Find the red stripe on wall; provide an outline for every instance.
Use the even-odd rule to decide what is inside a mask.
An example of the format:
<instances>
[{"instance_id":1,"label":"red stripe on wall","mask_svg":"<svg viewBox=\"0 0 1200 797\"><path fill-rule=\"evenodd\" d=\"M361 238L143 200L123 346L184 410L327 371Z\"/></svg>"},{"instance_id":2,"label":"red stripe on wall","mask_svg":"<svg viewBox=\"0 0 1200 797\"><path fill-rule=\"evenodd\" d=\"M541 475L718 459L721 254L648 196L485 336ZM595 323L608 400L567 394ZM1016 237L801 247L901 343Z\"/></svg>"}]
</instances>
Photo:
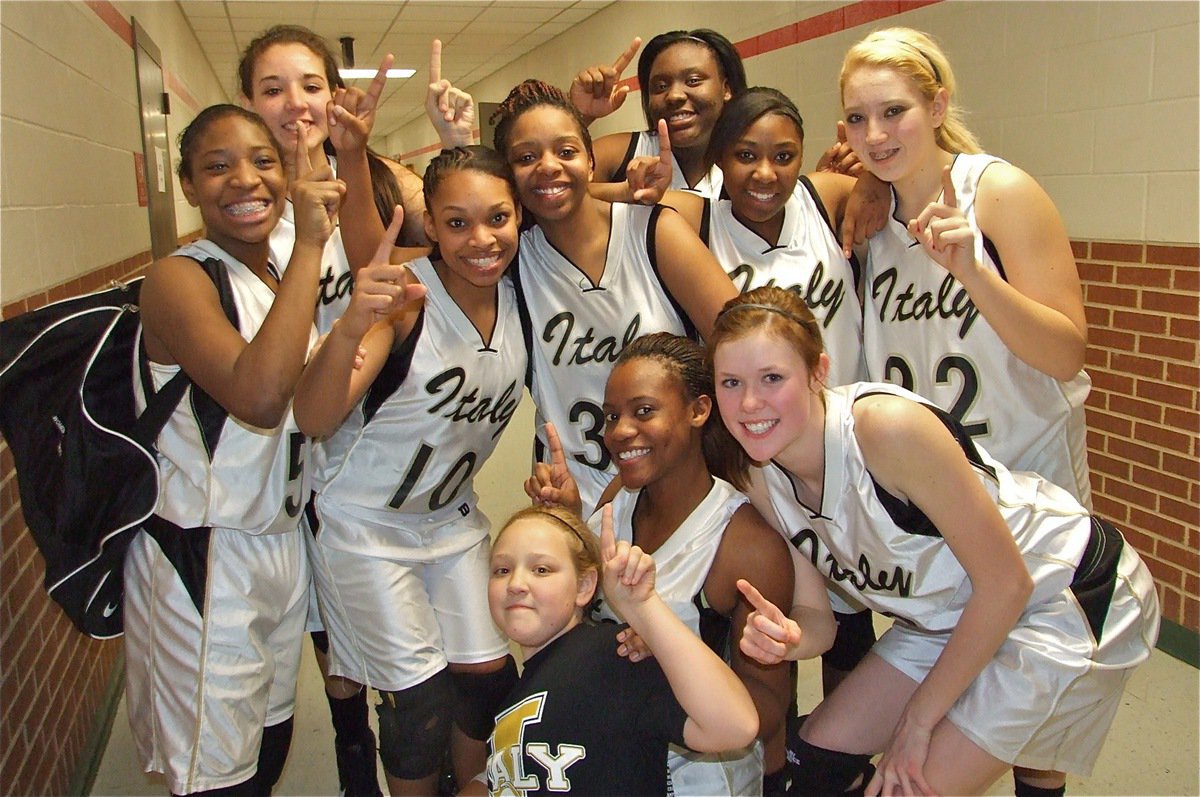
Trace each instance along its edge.
<instances>
[{"instance_id":1,"label":"red stripe on wall","mask_svg":"<svg viewBox=\"0 0 1200 797\"><path fill-rule=\"evenodd\" d=\"M780 27L735 43L735 47L743 60L825 36L939 2L943 0L860 0L854 3ZM424 147L399 155L400 160L415 157L440 148L440 143ZM621 81L618 85L629 87L631 92L640 91L640 86L636 75Z\"/></svg>"}]
</instances>

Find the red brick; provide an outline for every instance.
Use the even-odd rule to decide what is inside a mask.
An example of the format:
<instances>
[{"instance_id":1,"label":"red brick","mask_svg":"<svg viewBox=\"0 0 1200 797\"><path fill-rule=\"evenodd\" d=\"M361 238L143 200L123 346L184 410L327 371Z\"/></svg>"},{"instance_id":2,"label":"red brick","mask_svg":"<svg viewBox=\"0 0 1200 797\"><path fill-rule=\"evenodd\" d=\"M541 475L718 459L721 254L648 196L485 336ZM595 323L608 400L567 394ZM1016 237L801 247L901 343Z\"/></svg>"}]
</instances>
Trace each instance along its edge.
<instances>
[{"instance_id":1,"label":"red brick","mask_svg":"<svg viewBox=\"0 0 1200 797\"><path fill-rule=\"evenodd\" d=\"M751 37L733 44L740 57L744 60L751 58L758 55L758 41L757 37Z\"/></svg>"},{"instance_id":2,"label":"red brick","mask_svg":"<svg viewBox=\"0 0 1200 797\"><path fill-rule=\"evenodd\" d=\"M1119 307L1135 307L1137 300L1137 291L1129 288L1095 284L1086 284L1084 288L1085 300L1087 304L1107 305Z\"/></svg>"},{"instance_id":3,"label":"red brick","mask_svg":"<svg viewBox=\"0 0 1200 797\"><path fill-rule=\"evenodd\" d=\"M1171 363L1167 363L1166 376L1168 381L1176 383L1182 386L1193 387L1200 387L1200 367L1191 364Z\"/></svg>"},{"instance_id":4,"label":"red brick","mask_svg":"<svg viewBox=\"0 0 1200 797\"><path fill-rule=\"evenodd\" d=\"M1144 420L1161 423L1163 410L1159 404L1113 393L1109 398L1108 407L1111 412L1135 417Z\"/></svg>"},{"instance_id":5,"label":"red brick","mask_svg":"<svg viewBox=\"0 0 1200 797\"><path fill-rule=\"evenodd\" d=\"M22 299L7 304L0 308L0 318L6 320L22 314L27 311L26 301Z\"/></svg>"},{"instance_id":6,"label":"red brick","mask_svg":"<svg viewBox=\"0 0 1200 797\"><path fill-rule=\"evenodd\" d=\"M1159 557L1169 562L1176 564L1190 572L1196 572L1200 565L1200 553L1161 540L1157 547L1157 553Z\"/></svg>"},{"instance_id":7,"label":"red brick","mask_svg":"<svg viewBox=\"0 0 1200 797\"><path fill-rule=\"evenodd\" d=\"M1144 354L1181 360L1188 362L1194 362L1197 357L1197 342L1193 340L1185 340L1173 338L1141 336L1137 346L1137 352Z\"/></svg>"},{"instance_id":8,"label":"red brick","mask_svg":"<svg viewBox=\"0 0 1200 797\"><path fill-rule=\"evenodd\" d=\"M1085 319L1089 328L1102 327L1112 327L1112 310L1102 307L1087 305L1085 308Z\"/></svg>"},{"instance_id":9,"label":"red brick","mask_svg":"<svg viewBox=\"0 0 1200 797\"><path fill-rule=\"evenodd\" d=\"M1105 475L1128 481L1130 480L1131 468L1129 463L1094 452L1089 452L1088 459L1089 467L1092 473Z\"/></svg>"},{"instance_id":10,"label":"red brick","mask_svg":"<svg viewBox=\"0 0 1200 797\"><path fill-rule=\"evenodd\" d=\"M1187 500L1188 496L1189 481L1171 475L1161 470L1144 468L1136 465L1132 470L1132 483L1162 493L1180 500Z\"/></svg>"},{"instance_id":11,"label":"red brick","mask_svg":"<svg viewBox=\"0 0 1200 797\"><path fill-rule=\"evenodd\" d=\"M1122 374L1117 374L1107 370L1089 371L1094 389L1105 390L1126 395L1131 395L1134 388L1134 381L1132 377Z\"/></svg>"},{"instance_id":12,"label":"red brick","mask_svg":"<svg viewBox=\"0 0 1200 797\"><path fill-rule=\"evenodd\" d=\"M1116 243L1092 241L1090 259L1132 263L1144 263L1144 248L1142 244Z\"/></svg>"},{"instance_id":13,"label":"red brick","mask_svg":"<svg viewBox=\"0 0 1200 797\"><path fill-rule=\"evenodd\" d=\"M843 7L845 22L845 28L849 29L895 15L900 11L899 3L894 0L862 0Z\"/></svg>"},{"instance_id":14,"label":"red brick","mask_svg":"<svg viewBox=\"0 0 1200 797\"><path fill-rule=\"evenodd\" d=\"M1200 413L1193 411L1167 407L1164 410L1164 424L1171 428L1181 430L1193 436L1200 432Z\"/></svg>"},{"instance_id":15,"label":"red brick","mask_svg":"<svg viewBox=\"0 0 1200 797\"><path fill-rule=\"evenodd\" d=\"M1085 353L1085 367L1090 371L1093 369L1108 369L1110 361L1110 356L1107 350L1093 346L1089 346Z\"/></svg>"},{"instance_id":16,"label":"red brick","mask_svg":"<svg viewBox=\"0 0 1200 797\"><path fill-rule=\"evenodd\" d=\"M1169 288L1172 283L1172 269L1155 266L1138 267L1130 266L1122 266L1117 269L1116 281L1118 285Z\"/></svg>"},{"instance_id":17,"label":"red brick","mask_svg":"<svg viewBox=\"0 0 1200 797\"><path fill-rule=\"evenodd\" d=\"M1195 317L1197 312L1197 300L1196 296L1184 293L1144 290L1141 294L1141 299L1137 306L1144 310L1169 313L1178 315ZM1131 307L1135 305L1131 302L1122 306ZM1104 290L1102 287L1097 290Z\"/></svg>"},{"instance_id":18,"label":"red brick","mask_svg":"<svg viewBox=\"0 0 1200 797\"><path fill-rule=\"evenodd\" d=\"M1185 628L1194 632L1200 630L1200 601L1190 595L1185 595L1182 600L1182 616L1180 622Z\"/></svg>"},{"instance_id":19,"label":"red brick","mask_svg":"<svg viewBox=\"0 0 1200 797\"><path fill-rule=\"evenodd\" d=\"M790 46L797 42L797 33L795 23L780 27L757 36L757 50L760 55Z\"/></svg>"},{"instance_id":20,"label":"red brick","mask_svg":"<svg viewBox=\"0 0 1200 797\"><path fill-rule=\"evenodd\" d=\"M1140 554L1148 555L1153 551L1154 539L1149 536L1134 524L1131 522L1121 526L1121 531L1127 542L1133 546ZM1105 519L1112 521L1106 517Z\"/></svg>"},{"instance_id":21,"label":"red brick","mask_svg":"<svg viewBox=\"0 0 1200 797\"><path fill-rule=\"evenodd\" d=\"M1159 451L1137 443L1117 438L1110 438L1108 441L1107 452L1112 456L1128 460L1152 467L1158 467L1161 456Z\"/></svg>"},{"instance_id":22,"label":"red brick","mask_svg":"<svg viewBox=\"0 0 1200 797\"><path fill-rule=\"evenodd\" d=\"M1089 333L1089 349L1100 347L1114 350L1135 351L1137 342L1136 336L1130 333L1109 329L1091 329Z\"/></svg>"},{"instance_id":23,"label":"red brick","mask_svg":"<svg viewBox=\"0 0 1200 797\"><path fill-rule=\"evenodd\" d=\"M1146 244L1146 262L1151 263L1184 266L1200 267L1200 247L1192 246L1171 246L1152 244Z\"/></svg>"},{"instance_id":24,"label":"red brick","mask_svg":"<svg viewBox=\"0 0 1200 797\"><path fill-rule=\"evenodd\" d=\"M1200 289L1200 272L1188 270L1175 269L1172 287L1177 290L1188 291L1195 293Z\"/></svg>"},{"instance_id":25,"label":"red brick","mask_svg":"<svg viewBox=\"0 0 1200 797\"><path fill-rule=\"evenodd\" d=\"M1191 458L1165 452L1162 456L1162 471L1193 481L1200 480L1200 463Z\"/></svg>"},{"instance_id":26,"label":"red brick","mask_svg":"<svg viewBox=\"0 0 1200 797\"><path fill-rule=\"evenodd\" d=\"M1128 438L1132 436L1133 422L1127 418L1113 415L1109 413L1098 410L1089 409L1086 413L1087 425L1092 428L1096 428L1115 435Z\"/></svg>"},{"instance_id":27,"label":"red brick","mask_svg":"<svg viewBox=\"0 0 1200 797\"><path fill-rule=\"evenodd\" d=\"M1182 585L1182 575L1176 567L1153 556L1144 556L1142 558L1156 581L1161 584L1172 586L1177 588Z\"/></svg>"},{"instance_id":28,"label":"red brick","mask_svg":"<svg viewBox=\"0 0 1200 797\"><path fill-rule=\"evenodd\" d=\"M1182 618L1182 602L1179 593L1174 590L1168 589L1163 585L1159 583L1159 592L1162 617L1177 622ZM1154 571L1151 567L1151 572L1153 575Z\"/></svg>"},{"instance_id":29,"label":"red brick","mask_svg":"<svg viewBox=\"0 0 1200 797\"><path fill-rule=\"evenodd\" d=\"M1174 518L1192 526L1200 525L1200 508L1192 504L1176 500L1162 495L1159 500L1159 511L1166 516Z\"/></svg>"},{"instance_id":30,"label":"red brick","mask_svg":"<svg viewBox=\"0 0 1200 797\"><path fill-rule=\"evenodd\" d=\"M1160 314L1135 311L1113 310L1113 327L1117 329L1162 335L1167 332L1167 318Z\"/></svg>"},{"instance_id":31,"label":"red brick","mask_svg":"<svg viewBox=\"0 0 1200 797\"><path fill-rule=\"evenodd\" d=\"M838 32L844 29L845 25L842 7L831 11L801 20L795 23L797 42L802 42L818 38Z\"/></svg>"},{"instance_id":32,"label":"red brick","mask_svg":"<svg viewBox=\"0 0 1200 797\"><path fill-rule=\"evenodd\" d=\"M1107 493L1114 498L1133 506L1154 507L1158 497L1152 492L1128 483L1114 479L1106 481Z\"/></svg>"},{"instance_id":33,"label":"red brick","mask_svg":"<svg viewBox=\"0 0 1200 797\"><path fill-rule=\"evenodd\" d=\"M1185 409L1191 409L1195 407L1196 392L1194 389L1184 388L1153 381L1138 379L1135 386L1135 395L1146 400L1174 406ZM1144 418L1148 420L1158 420L1154 418Z\"/></svg>"},{"instance_id":34,"label":"red brick","mask_svg":"<svg viewBox=\"0 0 1200 797\"><path fill-rule=\"evenodd\" d=\"M48 303L49 301L47 293L43 291L30 296L25 299L27 311L31 311Z\"/></svg>"},{"instance_id":35,"label":"red brick","mask_svg":"<svg viewBox=\"0 0 1200 797\"><path fill-rule=\"evenodd\" d=\"M1185 318L1171 317L1169 327L1171 336L1192 339L1200 338L1200 322L1195 318Z\"/></svg>"},{"instance_id":36,"label":"red brick","mask_svg":"<svg viewBox=\"0 0 1200 797\"><path fill-rule=\"evenodd\" d=\"M1088 259L1089 257L1089 248L1090 242L1082 240L1071 240L1070 243L1073 255L1077 260Z\"/></svg>"},{"instance_id":37,"label":"red brick","mask_svg":"<svg viewBox=\"0 0 1200 797\"><path fill-rule=\"evenodd\" d=\"M1159 538L1181 544L1185 543L1187 529L1185 525L1163 516L1156 511L1136 507L1130 509L1128 525L1139 529L1144 532L1151 531ZM1152 543L1146 543L1146 550L1152 550Z\"/></svg>"},{"instance_id":38,"label":"red brick","mask_svg":"<svg viewBox=\"0 0 1200 797\"><path fill-rule=\"evenodd\" d=\"M1087 262L1079 262L1077 265L1081 281L1088 283L1109 284L1113 284L1116 271L1116 267L1110 264Z\"/></svg>"},{"instance_id":39,"label":"red brick","mask_svg":"<svg viewBox=\"0 0 1200 797\"><path fill-rule=\"evenodd\" d=\"M1115 352L1110 357L1110 369L1118 373L1129 374L1161 380L1165 377L1165 364L1160 360L1125 353Z\"/></svg>"},{"instance_id":40,"label":"red brick","mask_svg":"<svg viewBox=\"0 0 1200 797\"><path fill-rule=\"evenodd\" d=\"M1190 448L1191 436L1179 432L1151 424L1138 422L1135 426L1133 438L1141 442L1158 446L1165 449L1176 452L1185 452Z\"/></svg>"}]
</instances>

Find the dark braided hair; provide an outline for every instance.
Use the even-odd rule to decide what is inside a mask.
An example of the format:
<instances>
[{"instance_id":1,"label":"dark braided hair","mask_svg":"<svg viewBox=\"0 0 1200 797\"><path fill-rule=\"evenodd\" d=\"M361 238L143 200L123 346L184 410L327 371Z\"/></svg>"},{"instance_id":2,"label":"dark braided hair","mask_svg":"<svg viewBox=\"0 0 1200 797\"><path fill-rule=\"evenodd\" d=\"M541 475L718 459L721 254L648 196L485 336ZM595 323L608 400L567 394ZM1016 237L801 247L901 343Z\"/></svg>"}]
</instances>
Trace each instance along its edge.
<instances>
[{"instance_id":1,"label":"dark braided hair","mask_svg":"<svg viewBox=\"0 0 1200 797\"><path fill-rule=\"evenodd\" d=\"M517 202L517 188L511 169L505 160L492 149L479 145L443 149L427 166L423 179L423 192L427 210L432 210L434 194L446 176L455 172L474 170L501 179L509 186L515 205Z\"/></svg>"},{"instance_id":2,"label":"dark braided hair","mask_svg":"<svg viewBox=\"0 0 1200 797\"><path fill-rule=\"evenodd\" d=\"M494 135L494 149L507 159L508 153L508 139L516 119L526 112L537 107L546 106L557 108L561 110L572 118L583 141L588 155L589 161L593 161L592 140L583 117L565 93L557 87L536 79L527 79L513 88L489 119L489 123L497 123Z\"/></svg>"},{"instance_id":3,"label":"dark braided hair","mask_svg":"<svg viewBox=\"0 0 1200 797\"><path fill-rule=\"evenodd\" d=\"M641 335L627 345L614 363L614 369L635 359L648 359L657 362L677 378L688 403L707 395L711 402L711 413L702 429L701 447L708 470L715 476L732 482L738 473L729 464L746 462L745 454L726 428L720 416L716 400L712 370L707 361L704 347L693 339L664 332Z\"/></svg>"}]
</instances>

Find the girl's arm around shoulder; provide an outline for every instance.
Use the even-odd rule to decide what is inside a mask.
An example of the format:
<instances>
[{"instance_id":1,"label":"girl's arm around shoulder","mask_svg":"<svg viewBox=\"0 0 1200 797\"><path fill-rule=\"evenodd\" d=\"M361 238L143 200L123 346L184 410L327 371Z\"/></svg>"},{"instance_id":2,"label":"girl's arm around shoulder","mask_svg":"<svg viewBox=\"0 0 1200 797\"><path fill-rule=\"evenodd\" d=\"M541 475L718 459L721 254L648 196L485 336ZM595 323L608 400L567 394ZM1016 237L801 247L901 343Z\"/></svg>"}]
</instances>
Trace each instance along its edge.
<instances>
[{"instance_id":1,"label":"girl's arm around shoulder","mask_svg":"<svg viewBox=\"0 0 1200 797\"><path fill-rule=\"evenodd\" d=\"M717 315L728 300L737 296L737 289L710 251L699 238L695 230L674 210L665 208L658 216L656 234L656 256L659 273L669 293L683 308L703 338L708 338Z\"/></svg>"},{"instance_id":2,"label":"girl's arm around shoulder","mask_svg":"<svg viewBox=\"0 0 1200 797\"><path fill-rule=\"evenodd\" d=\"M1028 364L1064 382L1074 377L1083 366L1087 341L1087 328L1079 276L1065 226L1052 200L1035 180L1021 169L1000 161L989 166L979 180L975 203L976 219L980 229L996 246L1007 281L988 271L964 284L975 303L1012 351Z\"/></svg>"},{"instance_id":3,"label":"girl's arm around shoulder","mask_svg":"<svg viewBox=\"0 0 1200 797\"><path fill-rule=\"evenodd\" d=\"M593 154L594 160L592 182L606 183L611 181L612 173L620 166L635 133L627 132L608 134L593 140Z\"/></svg>"},{"instance_id":4,"label":"girl's arm around shoulder","mask_svg":"<svg viewBox=\"0 0 1200 797\"><path fill-rule=\"evenodd\" d=\"M275 428L283 418L304 365L317 295L320 248L298 244L273 304L255 337L248 343L226 318L215 286L199 265L191 258L170 256L153 263L141 291L141 313L146 349L152 361L178 364L191 380L237 419L260 428Z\"/></svg>"},{"instance_id":5,"label":"girl's arm around shoulder","mask_svg":"<svg viewBox=\"0 0 1200 797\"><path fill-rule=\"evenodd\" d=\"M868 469L879 485L895 496L916 506L931 520L969 577L973 591L941 657L910 701L907 713L920 726L931 730L994 655L1019 618L1032 591L1032 581L1011 532L953 435L930 409L913 401L890 394L862 398L854 404L855 433Z\"/></svg>"},{"instance_id":6,"label":"girl's arm around shoulder","mask_svg":"<svg viewBox=\"0 0 1200 797\"><path fill-rule=\"evenodd\" d=\"M654 590L654 563L651 557L626 541L616 541L612 525L612 509L610 504L603 509L600 540L604 596L642 639L654 654L687 718L684 727L684 740L688 747L699 752L717 752L740 748L754 740L758 731L758 715L751 697L737 676L712 650L675 615Z\"/></svg>"},{"instance_id":7,"label":"girl's arm around shoulder","mask_svg":"<svg viewBox=\"0 0 1200 797\"><path fill-rule=\"evenodd\" d=\"M692 192L675 190L671 190L666 192L660 203L676 211L698 235L703 223L706 204L704 197Z\"/></svg>"}]
</instances>

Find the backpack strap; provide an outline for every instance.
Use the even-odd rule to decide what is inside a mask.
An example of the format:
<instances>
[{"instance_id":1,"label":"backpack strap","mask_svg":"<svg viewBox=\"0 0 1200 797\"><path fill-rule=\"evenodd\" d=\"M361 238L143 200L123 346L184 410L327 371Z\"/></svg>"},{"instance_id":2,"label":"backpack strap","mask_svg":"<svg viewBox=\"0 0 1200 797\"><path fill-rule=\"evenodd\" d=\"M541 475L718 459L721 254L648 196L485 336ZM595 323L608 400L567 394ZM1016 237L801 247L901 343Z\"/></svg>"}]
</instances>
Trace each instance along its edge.
<instances>
[{"instance_id":1,"label":"backpack strap","mask_svg":"<svg viewBox=\"0 0 1200 797\"><path fill-rule=\"evenodd\" d=\"M132 439L147 450L151 450L154 442L179 403L192 380L181 370L158 391L154 391L152 382L143 368L143 388L147 392L145 409L138 418L131 432ZM231 285L224 264L217 258L211 257L198 263L213 282L218 292L220 302L227 319L237 328L239 324L239 316Z\"/></svg>"}]
</instances>

